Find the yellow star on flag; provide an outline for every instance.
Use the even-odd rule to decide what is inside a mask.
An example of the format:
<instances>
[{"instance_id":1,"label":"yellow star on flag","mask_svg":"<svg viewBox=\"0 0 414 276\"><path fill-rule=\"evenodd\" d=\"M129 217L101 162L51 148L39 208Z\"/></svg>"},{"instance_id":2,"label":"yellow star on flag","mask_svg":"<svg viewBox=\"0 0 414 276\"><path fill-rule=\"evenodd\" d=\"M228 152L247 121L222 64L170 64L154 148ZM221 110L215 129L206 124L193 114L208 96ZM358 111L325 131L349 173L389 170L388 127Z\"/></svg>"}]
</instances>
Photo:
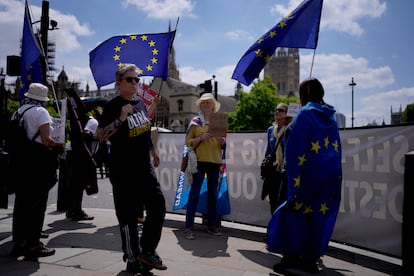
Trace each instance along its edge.
<instances>
[{"instance_id":1,"label":"yellow star on flag","mask_svg":"<svg viewBox=\"0 0 414 276\"><path fill-rule=\"evenodd\" d=\"M305 157L305 154L303 154L303 155L298 157L299 161L298 167L299 166L303 166L304 162L307 161Z\"/></svg>"},{"instance_id":2,"label":"yellow star on flag","mask_svg":"<svg viewBox=\"0 0 414 276\"><path fill-rule=\"evenodd\" d=\"M330 209L328 208L326 203L322 203L320 208L320 212L323 212L321 213L326 214L326 212Z\"/></svg>"},{"instance_id":3,"label":"yellow star on flag","mask_svg":"<svg viewBox=\"0 0 414 276\"><path fill-rule=\"evenodd\" d=\"M312 148L311 146L311 151L315 151L317 155L320 148L319 141L315 141L317 142L311 142Z\"/></svg>"}]
</instances>

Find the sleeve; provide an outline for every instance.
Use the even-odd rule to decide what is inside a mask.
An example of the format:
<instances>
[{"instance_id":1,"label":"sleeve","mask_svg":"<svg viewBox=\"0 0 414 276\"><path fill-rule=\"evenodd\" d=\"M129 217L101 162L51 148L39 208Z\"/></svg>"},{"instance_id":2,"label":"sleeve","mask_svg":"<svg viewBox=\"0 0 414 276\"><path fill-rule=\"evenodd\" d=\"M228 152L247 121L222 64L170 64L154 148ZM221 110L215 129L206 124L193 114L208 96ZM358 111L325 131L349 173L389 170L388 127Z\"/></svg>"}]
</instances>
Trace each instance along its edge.
<instances>
[{"instance_id":1,"label":"sleeve","mask_svg":"<svg viewBox=\"0 0 414 276\"><path fill-rule=\"evenodd\" d=\"M37 112L38 116L37 122L38 120L38 128L42 125L47 124L51 124L52 122L51 116L50 115L46 108L42 108L44 107L40 108L38 114Z\"/></svg>"},{"instance_id":2,"label":"sleeve","mask_svg":"<svg viewBox=\"0 0 414 276\"><path fill-rule=\"evenodd\" d=\"M103 128L107 126L113 122L115 120L116 116L114 115L114 111L115 107L113 103L113 100L112 100L110 101L109 101L104 105L102 114L100 119L98 125L99 128Z\"/></svg>"},{"instance_id":3,"label":"sleeve","mask_svg":"<svg viewBox=\"0 0 414 276\"><path fill-rule=\"evenodd\" d=\"M271 154L272 150L272 144L271 140L273 139L271 139L273 132L273 126L270 126L267 130L267 145L265 153L265 156L269 156Z\"/></svg>"},{"instance_id":4,"label":"sleeve","mask_svg":"<svg viewBox=\"0 0 414 276\"><path fill-rule=\"evenodd\" d=\"M96 119L92 118L90 118L87 122L85 127L84 130L87 131L91 132L94 136L96 133L96 131L98 127L98 121Z\"/></svg>"},{"instance_id":5,"label":"sleeve","mask_svg":"<svg viewBox=\"0 0 414 276\"><path fill-rule=\"evenodd\" d=\"M185 145L188 145L186 146L191 147L191 139L196 138L196 126L194 125L192 125L189 129L188 133L187 133L185 141Z\"/></svg>"}]
</instances>

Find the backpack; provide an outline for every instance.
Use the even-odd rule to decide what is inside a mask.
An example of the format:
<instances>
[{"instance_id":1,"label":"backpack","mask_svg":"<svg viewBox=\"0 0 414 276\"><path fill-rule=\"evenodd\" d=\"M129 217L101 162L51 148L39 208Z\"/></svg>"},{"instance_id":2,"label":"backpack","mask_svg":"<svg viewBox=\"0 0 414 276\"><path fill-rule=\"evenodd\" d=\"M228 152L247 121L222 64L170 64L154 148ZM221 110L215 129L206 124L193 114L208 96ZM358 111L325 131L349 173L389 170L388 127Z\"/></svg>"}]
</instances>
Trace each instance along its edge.
<instances>
[{"instance_id":1,"label":"backpack","mask_svg":"<svg viewBox=\"0 0 414 276\"><path fill-rule=\"evenodd\" d=\"M39 136L40 132L39 129L32 139L28 138L23 117L24 113L36 105L32 105L27 108L21 113L17 111L14 112L8 124L6 133L5 138L4 151L6 152L8 161L8 166L7 173L10 175L7 178L9 183L6 184L8 194L13 194L15 190L13 182L17 180L19 172L24 165L25 158L26 160L28 155L25 155L29 150L35 139Z\"/></svg>"}]
</instances>

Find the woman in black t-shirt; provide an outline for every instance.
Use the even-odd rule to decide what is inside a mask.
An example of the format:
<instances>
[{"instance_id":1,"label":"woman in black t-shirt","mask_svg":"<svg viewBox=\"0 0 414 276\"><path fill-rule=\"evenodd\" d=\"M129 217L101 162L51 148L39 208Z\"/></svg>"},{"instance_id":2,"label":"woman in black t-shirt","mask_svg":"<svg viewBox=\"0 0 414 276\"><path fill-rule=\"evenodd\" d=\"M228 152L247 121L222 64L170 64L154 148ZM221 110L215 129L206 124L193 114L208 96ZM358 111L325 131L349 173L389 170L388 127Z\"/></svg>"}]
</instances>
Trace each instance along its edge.
<instances>
[{"instance_id":1,"label":"woman in black t-shirt","mask_svg":"<svg viewBox=\"0 0 414 276\"><path fill-rule=\"evenodd\" d=\"M160 161L157 151L151 140L151 124L145 104L136 94L138 81L137 72L138 68L133 64L125 64L116 71L116 86L119 90L119 94L105 104L98 129L98 138L102 141L111 141L111 151L109 159L109 176L112 183L115 209L120 228L122 240L122 246L124 253L124 259L127 263L127 270L133 272L141 272L146 269L153 268L163 270L167 269L156 252L160 239L166 210L164 197L152 166L158 167ZM143 203L146 209L146 217L143 227L141 239L139 239L137 227L137 220L139 208ZM151 165L150 153L154 161Z\"/></svg>"}]
</instances>

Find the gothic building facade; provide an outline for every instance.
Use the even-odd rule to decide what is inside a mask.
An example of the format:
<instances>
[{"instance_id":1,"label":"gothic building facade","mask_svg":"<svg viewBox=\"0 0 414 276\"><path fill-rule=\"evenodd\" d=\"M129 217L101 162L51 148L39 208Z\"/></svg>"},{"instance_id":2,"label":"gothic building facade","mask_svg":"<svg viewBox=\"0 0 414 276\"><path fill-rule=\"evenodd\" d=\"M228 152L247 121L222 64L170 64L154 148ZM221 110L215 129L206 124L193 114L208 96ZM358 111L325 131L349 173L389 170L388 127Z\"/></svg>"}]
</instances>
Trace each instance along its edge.
<instances>
[{"instance_id":1,"label":"gothic building facade","mask_svg":"<svg viewBox=\"0 0 414 276\"><path fill-rule=\"evenodd\" d=\"M269 61L264 68L264 77L269 77L273 83L277 86L277 93L279 96L283 96L287 97L294 96L299 98L299 84L300 78L299 74L300 66L299 50L292 48L278 48L272 56Z\"/></svg>"},{"instance_id":2,"label":"gothic building facade","mask_svg":"<svg viewBox=\"0 0 414 276\"><path fill-rule=\"evenodd\" d=\"M398 111L393 111L392 105L391 108L391 124L393 125L402 123L402 116L403 112L402 109L402 105L400 105L400 107Z\"/></svg>"}]
</instances>

